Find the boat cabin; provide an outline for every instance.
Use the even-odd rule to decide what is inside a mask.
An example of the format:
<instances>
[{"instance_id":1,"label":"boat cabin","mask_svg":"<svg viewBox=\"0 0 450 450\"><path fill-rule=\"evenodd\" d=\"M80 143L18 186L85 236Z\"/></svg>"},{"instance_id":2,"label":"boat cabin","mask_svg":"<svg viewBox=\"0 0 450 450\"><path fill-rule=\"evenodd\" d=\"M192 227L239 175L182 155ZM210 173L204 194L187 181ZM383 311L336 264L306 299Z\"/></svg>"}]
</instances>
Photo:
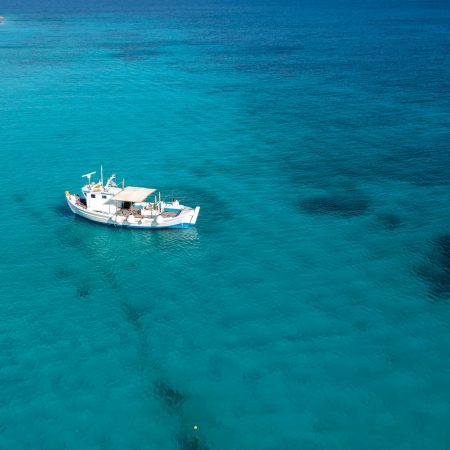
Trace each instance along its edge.
<instances>
[{"instance_id":1,"label":"boat cabin","mask_svg":"<svg viewBox=\"0 0 450 450\"><path fill-rule=\"evenodd\" d=\"M126 186L118 187L114 182L115 175L111 176L105 186L102 179L97 183L91 183L90 177L93 173L85 175L88 179L88 183L82 187L82 193L85 199L86 207L89 210L110 214L114 214L121 210L128 210L136 203L142 202L156 190L142 187Z\"/></svg>"}]
</instances>

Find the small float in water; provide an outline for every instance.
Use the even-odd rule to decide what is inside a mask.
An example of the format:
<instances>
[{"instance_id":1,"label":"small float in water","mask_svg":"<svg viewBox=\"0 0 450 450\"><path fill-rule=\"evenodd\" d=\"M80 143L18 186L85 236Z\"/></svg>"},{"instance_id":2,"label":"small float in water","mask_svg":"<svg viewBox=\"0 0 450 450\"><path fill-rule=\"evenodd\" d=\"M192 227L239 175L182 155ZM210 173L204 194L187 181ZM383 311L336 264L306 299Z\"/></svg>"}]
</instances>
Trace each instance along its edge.
<instances>
[{"instance_id":1,"label":"small float in water","mask_svg":"<svg viewBox=\"0 0 450 450\"><path fill-rule=\"evenodd\" d=\"M72 194L66 190L67 203L72 212L94 222L122 227L147 229L152 228L188 228L194 226L199 214L200 206L193 208L182 205L175 199L171 202L162 201L160 193L156 196L157 189L131 186L126 187L123 180L120 187L115 182L115 174L108 178L107 183L103 184L103 170L97 183L92 182L91 177L97 172L93 172L83 175L87 180L87 184L82 187L82 195ZM153 201L145 201L154 193Z\"/></svg>"}]
</instances>

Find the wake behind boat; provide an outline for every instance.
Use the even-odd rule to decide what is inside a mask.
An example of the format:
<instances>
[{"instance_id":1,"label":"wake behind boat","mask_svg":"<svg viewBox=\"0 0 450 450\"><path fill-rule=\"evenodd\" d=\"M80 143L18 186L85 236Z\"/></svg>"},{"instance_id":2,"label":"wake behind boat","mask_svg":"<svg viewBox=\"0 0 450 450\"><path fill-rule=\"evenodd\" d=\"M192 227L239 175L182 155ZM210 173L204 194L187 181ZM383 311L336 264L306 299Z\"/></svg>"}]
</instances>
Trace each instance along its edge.
<instances>
[{"instance_id":1,"label":"wake behind boat","mask_svg":"<svg viewBox=\"0 0 450 450\"><path fill-rule=\"evenodd\" d=\"M65 191L67 202L72 212L92 221L110 225L132 228L188 228L195 225L200 210L199 206L193 208L182 205L175 199L171 202L162 201L160 193L156 195L157 189L131 186L125 186L123 181L120 188L115 182L115 174L108 178L107 182L104 186L102 170L100 180L96 183L91 182L91 178L96 172L83 175L87 180L87 184L81 188L82 196ZM155 194L152 201L145 201L151 194Z\"/></svg>"}]
</instances>

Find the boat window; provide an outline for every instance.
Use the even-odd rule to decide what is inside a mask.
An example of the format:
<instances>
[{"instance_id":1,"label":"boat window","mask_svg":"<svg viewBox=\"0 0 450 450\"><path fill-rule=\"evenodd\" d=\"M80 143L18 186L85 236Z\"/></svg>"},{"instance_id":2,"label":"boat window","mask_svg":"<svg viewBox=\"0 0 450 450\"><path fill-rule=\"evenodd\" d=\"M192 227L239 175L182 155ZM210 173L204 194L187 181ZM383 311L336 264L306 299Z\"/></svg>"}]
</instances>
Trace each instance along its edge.
<instances>
[{"instance_id":1,"label":"boat window","mask_svg":"<svg viewBox=\"0 0 450 450\"><path fill-rule=\"evenodd\" d=\"M91 198L95 198L95 194L91 194Z\"/></svg>"},{"instance_id":2,"label":"boat window","mask_svg":"<svg viewBox=\"0 0 450 450\"><path fill-rule=\"evenodd\" d=\"M106 195L102 195L102 199L106 199L108 197Z\"/></svg>"}]
</instances>

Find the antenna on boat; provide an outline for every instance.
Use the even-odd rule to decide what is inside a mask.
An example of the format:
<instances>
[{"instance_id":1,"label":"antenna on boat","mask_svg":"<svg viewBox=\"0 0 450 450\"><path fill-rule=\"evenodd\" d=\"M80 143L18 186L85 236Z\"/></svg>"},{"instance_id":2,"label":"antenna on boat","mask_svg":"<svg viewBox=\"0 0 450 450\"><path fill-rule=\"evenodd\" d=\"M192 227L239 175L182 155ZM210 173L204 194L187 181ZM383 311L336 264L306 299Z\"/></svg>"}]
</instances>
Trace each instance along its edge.
<instances>
[{"instance_id":1,"label":"antenna on boat","mask_svg":"<svg viewBox=\"0 0 450 450\"><path fill-rule=\"evenodd\" d=\"M101 164L101 183L103 187L103 168Z\"/></svg>"},{"instance_id":2,"label":"antenna on boat","mask_svg":"<svg viewBox=\"0 0 450 450\"><path fill-rule=\"evenodd\" d=\"M91 184L91 176L96 173L95 171L87 174L82 175L82 177L87 177L88 181L88 185L90 188Z\"/></svg>"}]
</instances>

